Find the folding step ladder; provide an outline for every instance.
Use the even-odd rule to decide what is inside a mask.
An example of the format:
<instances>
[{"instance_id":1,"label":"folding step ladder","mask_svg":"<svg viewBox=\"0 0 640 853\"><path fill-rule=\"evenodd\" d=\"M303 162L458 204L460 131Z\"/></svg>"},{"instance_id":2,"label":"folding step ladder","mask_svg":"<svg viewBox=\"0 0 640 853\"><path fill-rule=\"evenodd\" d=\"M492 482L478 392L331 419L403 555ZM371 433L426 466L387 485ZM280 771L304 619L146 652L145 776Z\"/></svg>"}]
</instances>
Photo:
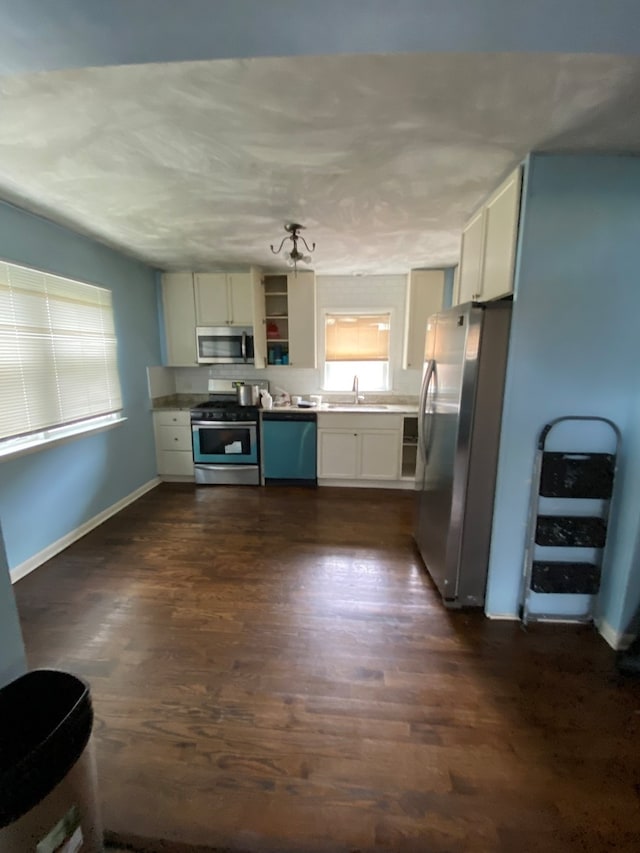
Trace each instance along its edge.
<instances>
[{"instance_id":1,"label":"folding step ladder","mask_svg":"<svg viewBox=\"0 0 640 853\"><path fill-rule=\"evenodd\" d=\"M520 614L524 625L533 620L588 622L593 621L595 604L605 560L608 520L620 441L620 431L614 423L606 418L583 416L567 416L556 419L545 425L539 436L534 466L523 575L523 590ZM576 613L571 611L560 598L549 599L545 610L541 604L544 595L581 595ZM566 449L567 442L573 445L573 449ZM549 450L549 444L555 445L555 450ZM559 440L559 433L564 433L564 438Z\"/></svg>"}]
</instances>

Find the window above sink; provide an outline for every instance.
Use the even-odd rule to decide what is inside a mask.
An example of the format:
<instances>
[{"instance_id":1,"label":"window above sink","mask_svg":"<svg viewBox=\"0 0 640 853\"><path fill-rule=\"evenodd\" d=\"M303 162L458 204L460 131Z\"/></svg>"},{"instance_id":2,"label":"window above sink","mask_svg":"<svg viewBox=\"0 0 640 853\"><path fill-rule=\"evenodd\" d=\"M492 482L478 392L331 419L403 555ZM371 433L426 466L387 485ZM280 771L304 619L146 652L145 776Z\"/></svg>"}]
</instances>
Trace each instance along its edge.
<instances>
[{"instance_id":1,"label":"window above sink","mask_svg":"<svg viewBox=\"0 0 640 853\"><path fill-rule=\"evenodd\" d=\"M327 312L324 318L325 346L324 375L323 388L328 391L350 391L353 387L354 376L358 376L359 392L386 391L390 390L390 346L391 312L374 313L354 312L347 313Z\"/></svg>"}]
</instances>

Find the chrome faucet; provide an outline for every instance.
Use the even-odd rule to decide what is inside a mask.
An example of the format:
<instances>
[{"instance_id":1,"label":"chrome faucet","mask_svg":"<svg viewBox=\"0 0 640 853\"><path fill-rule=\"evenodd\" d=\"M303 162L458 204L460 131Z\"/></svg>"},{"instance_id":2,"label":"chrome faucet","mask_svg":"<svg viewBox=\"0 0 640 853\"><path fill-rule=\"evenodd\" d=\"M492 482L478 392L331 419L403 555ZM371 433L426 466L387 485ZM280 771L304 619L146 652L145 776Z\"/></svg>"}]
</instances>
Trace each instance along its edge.
<instances>
[{"instance_id":1,"label":"chrome faucet","mask_svg":"<svg viewBox=\"0 0 640 853\"><path fill-rule=\"evenodd\" d=\"M356 405L364 400L364 397L359 395L359 380L358 375L354 375L352 390L354 394L354 402Z\"/></svg>"}]
</instances>

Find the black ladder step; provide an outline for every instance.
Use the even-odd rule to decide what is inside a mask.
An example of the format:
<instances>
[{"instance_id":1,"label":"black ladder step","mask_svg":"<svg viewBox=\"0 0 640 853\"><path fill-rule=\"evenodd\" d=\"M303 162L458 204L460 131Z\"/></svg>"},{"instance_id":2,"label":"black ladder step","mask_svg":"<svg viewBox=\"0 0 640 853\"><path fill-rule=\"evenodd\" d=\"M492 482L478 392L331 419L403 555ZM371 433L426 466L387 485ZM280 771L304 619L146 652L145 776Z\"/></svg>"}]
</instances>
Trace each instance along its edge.
<instances>
[{"instance_id":1,"label":"black ladder step","mask_svg":"<svg viewBox=\"0 0 640 853\"><path fill-rule=\"evenodd\" d=\"M541 546L584 547L601 548L605 546L607 529L605 521L602 517L549 515L541 515L537 517L535 543Z\"/></svg>"},{"instance_id":2,"label":"black ladder step","mask_svg":"<svg viewBox=\"0 0 640 853\"><path fill-rule=\"evenodd\" d=\"M545 561L533 561L532 568L530 587L534 592L543 593L580 594L594 595L599 591L601 567L587 562Z\"/></svg>"},{"instance_id":3,"label":"black ladder step","mask_svg":"<svg viewBox=\"0 0 640 853\"><path fill-rule=\"evenodd\" d=\"M543 497L609 499L612 493L615 464L615 456L607 453L587 453L543 452L539 492Z\"/></svg>"}]
</instances>

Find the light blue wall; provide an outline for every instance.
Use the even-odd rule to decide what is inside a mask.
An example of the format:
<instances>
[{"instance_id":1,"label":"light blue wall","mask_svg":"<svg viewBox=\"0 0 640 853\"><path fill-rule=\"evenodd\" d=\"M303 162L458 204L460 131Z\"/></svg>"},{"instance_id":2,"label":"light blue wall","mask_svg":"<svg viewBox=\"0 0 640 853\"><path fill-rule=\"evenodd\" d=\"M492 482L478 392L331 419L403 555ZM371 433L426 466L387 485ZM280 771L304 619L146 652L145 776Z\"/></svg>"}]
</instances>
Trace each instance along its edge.
<instances>
[{"instance_id":1,"label":"light blue wall","mask_svg":"<svg viewBox=\"0 0 640 853\"><path fill-rule=\"evenodd\" d=\"M511 337L510 361L507 375L486 612L494 614L517 614L531 476L537 435L545 422L568 413L600 415L616 421L623 432L621 467L610 534L610 573L605 579L601 596L602 616L614 630L622 632L640 597L640 582L637 557L640 516L640 386L638 369L640 362L640 290L637 271L640 242L640 159L631 157L534 155L529 159L526 177Z\"/></svg>"},{"instance_id":2,"label":"light blue wall","mask_svg":"<svg viewBox=\"0 0 640 853\"><path fill-rule=\"evenodd\" d=\"M640 48L640 23L637 0L443 0L285 0L148 0L115 3L103 0L22 0L4 6L0 14L0 71L14 72L89 66L238 57L441 51L472 52L542 51L637 54Z\"/></svg>"},{"instance_id":3,"label":"light blue wall","mask_svg":"<svg viewBox=\"0 0 640 853\"><path fill-rule=\"evenodd\" d=\"M2 529L0 526L0 687L7 683L26 670L26 663L24 649L8 568L2 534Z\"/></svg>"},{"instance_id":4,"label":"light blue wall","mask_svg":"<svg viewBox=\"0 0 640 853\"><path fill-rule=\"evenodd\" d=\"M160 353L155 274L153 270L87 238L6 204L0 204L0 257L107 287L112 290L124 408L126 423L111 430L0 463L0 520L2 524L9 567L13 568L157 476L146 374L146 366L160 363Z\"/></svg>"}]
</instances>

